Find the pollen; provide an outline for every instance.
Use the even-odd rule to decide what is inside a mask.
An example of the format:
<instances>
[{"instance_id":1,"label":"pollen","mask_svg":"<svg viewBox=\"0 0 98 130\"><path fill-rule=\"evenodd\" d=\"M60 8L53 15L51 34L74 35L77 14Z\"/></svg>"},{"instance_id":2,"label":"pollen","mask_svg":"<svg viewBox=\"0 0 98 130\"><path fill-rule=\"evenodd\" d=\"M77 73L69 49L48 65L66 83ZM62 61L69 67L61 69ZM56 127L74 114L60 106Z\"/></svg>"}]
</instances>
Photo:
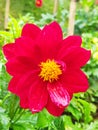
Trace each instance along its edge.
<instances>
[{"instance_id":1,"label":"pollen","mask_svg":"<svg viewBox=\"0 0 98 130\"><path fill-rule=\"evenodd\" d=\"M40 66L41 70L39 75L43 80L44 81L49 81L50 83L56 80L58 80L60 75L62 74L61 65L57 64L55 60L51 60L49 59L45 62L41 62Z\"/></svg>"}]
</instances>

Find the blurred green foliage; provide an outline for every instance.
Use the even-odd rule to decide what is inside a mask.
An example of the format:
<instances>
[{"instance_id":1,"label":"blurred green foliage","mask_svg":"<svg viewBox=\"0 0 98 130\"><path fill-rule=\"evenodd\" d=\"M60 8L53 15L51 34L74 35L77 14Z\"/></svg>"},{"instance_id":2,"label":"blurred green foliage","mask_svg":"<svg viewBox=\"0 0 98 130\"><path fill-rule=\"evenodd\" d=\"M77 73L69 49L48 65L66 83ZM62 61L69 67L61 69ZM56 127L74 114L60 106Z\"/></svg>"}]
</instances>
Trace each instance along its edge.
<instances>
[{"instance_id":1,"label":"blurred green foliage","mask_svg":"<svg viewBox=\"0 0 98 130\"><path fill-rule=\"evenodd\" d=\"M48 1L44 0L44 4L42 8L36 8L34 4L34 0L27 0L29 1L21 0L19 2L12 0L11 3L11 15L9 19L8 31L1 30L0 33L0 130L97 130L98 128L98 73L98 6L95 5L93 0L80 0L80 1L77 6L75 26L75 34L81 35L83 40L83 42L82 46L92 51L92 55L91 59L88 63L83 69L88 76L90 87L86 93L82 93L74 94L74 96L68 108L67 107L61 117L54 117L49 114L45 109L41 112L36 114L32 114L27 110L25 110L25 111L18 106L19 102L19 98L14 95L8 92L7 89L8 83L11 77L8 75L4 67L5 61L1 48L4 43L8 43L13 42L15 41L13 40L21 35L21 29L25 23L30 22L30 23L34 23L41 27L42 27L46 24L54 20L58 21L63 29L64 37L67 35L67 29L69 12L68 9L69 3L66 4L66 0L60 0L59 4L58 13L54 16L52 10L53 12L53 0ZM0 3L0 7L5 4L5 0L4 1ZM0 11L4 13L4 8Z\"/></svg>"}]
</instances>

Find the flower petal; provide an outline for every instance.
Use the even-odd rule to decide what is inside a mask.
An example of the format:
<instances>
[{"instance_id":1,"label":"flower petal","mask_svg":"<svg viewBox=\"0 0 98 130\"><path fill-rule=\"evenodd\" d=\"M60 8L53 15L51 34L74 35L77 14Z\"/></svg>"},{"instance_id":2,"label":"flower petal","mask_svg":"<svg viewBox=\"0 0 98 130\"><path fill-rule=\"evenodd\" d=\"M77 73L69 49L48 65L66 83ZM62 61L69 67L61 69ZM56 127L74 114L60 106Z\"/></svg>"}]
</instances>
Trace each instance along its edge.
<instances>
[{"instance_id":1,"label":"flower petal","mask_svg":"<svg viewBox=\"0 0 98 130\"><path fill-rule=\"evenodd\" d=\"M14 43L9 43L11 44L7 44L3 46L3 52L7 60L9 60L9 59L14 57L15 53L15 48Z\"/></svg>"},{"instance_id":2,"label":"flower petal","mask_svg":"<svg viewBox=\"0 0 98 130\"><path fill-rule=\"evenodd\" d=\"M69 36L63 40L62 44L63 44L62 48L64 46L65 49L70 47L73 46L81 46L82 40L82 38L81 37L77 35L72 35L74 36Z\"/></svg>"},{"instance_id":3,"label":"flower petal","mask_svg":"<svg viewBox=\"0 0 98 130\"><path fill-rule=\"evenodd\" d=\"M20 106L23 108L28 108L33 112L31 113L35 113L41 111L43 109L47 102L48 96L48 94L46 90L46 86L45 85L43 89L43 86L37 88L36 86L38 86L37 84L35 87L36 82L35 81L31 84L34 84L30 87L28 88L31 88L25 91L24 90L24 94L20 94L19 98L20 96Z\"/></svg>"},{"instance_id":4,"label":"flower petal","mask_svg":"<svg viewBox=\"0 0 98 130\"><path fill-rule=\"evenodd\" d=\"M48 25L48 26L51 30L52 31L53 31L55 38L54 36L55 40L56 41L61 41L63 39L63 35L62 30L59 24L55 21ZM56 35L56 36L55 37L55 35Z\"/></svg>"},{"instance_id":5,"label":"flower petal","mask_svg":"<svg viewBox=\"0 0 98 130\"><path fill-rule=\"evenodd\" d=\"M27 109L25 108L29 108L29 104L28 99L29 91L33 81L32 82L33 78L32 79L33 75L32 73L29 73L22 76L23 77L17 76L13 77L10 82L8 88L9 91L17 95L18 97L19 95L20 101L20 105L21 107Z\"/></svg>"},{"instance_id":6,"label":"flower petal","mask_svg":"<svg viewBox=\"0 0 98 130\"><path fill-rule=\"evenodd\" d=\"M22 95L17 93L17 85L19 81L21 78L17 76L16 78L16 76L14 77L10 80L8 87L8 90L13 93L20 97L20 105L21 107L26 109L27 108L29 107L28 102L28 92L26 88L26 92L25 90ZM20 95L22 96L19 96ZM24 95L25 95L25 96L24 97Z\"/></svg>"},{"instance_id":7,"label":"flower petal","mask_svg":"<svg viewBox=\"0 0 98 130\"><path fill-rule=\"evenodd\" d=\"M31 39L32 38L24 37L19 37L21 38L17 38L15 42L15 46L16 52L19 52L15 54L18 56L24 56L32 58L32 60L35 62L33 63L40 64L38 63L42 60L42 56L41 51L37 44L36 45L36 41Z\"/></svg>"},{"instance_id":8,"label":"flower petal","mask_svg":"<svg viewBox=\"0 0 98 130\"><path fill-rule=\"evenodd\" d=\"M21 78L17 81L16 90L16 96L17 94L20 98L20 106L23 108L29 108L29 92L31 87L33 83L33 81L34 83L37 77L37 73L39 72L29 72L23 75L21 76L23 77L19 77Z\"/></svg>"},{"instance_id":9,"label":"flower petal","mask_svg":"<svg viewBox=\"0 0 98 130\"><path fill-rule=\"evenodd\" d=\"M13 93L16 94L17 94L17 88L16 87L18 82L20 78L19 76L15 76L14 78L13 76L8 85L8 90Z\"/></svg>"},{"instance_id":10,"label":"flower petal","mask_svg":"<svg viewBox=\"0 0 98 130\"><path fill-rule=\"evenodd\" d=\"M91 51L87 50L83 48L77 47L72 47L68 49L63 53L63 51L61 55L58 55L59 59L63 60L66 64L68 68L69 67L74 68L79 68L85 65L90 58L91 54Z\"/></svg>"},{"instance_id":11,"label":"flower petal","mask_svg":"<svg viewBox=\"0 0 98 130\"><path fill-rule=\"evenodd\" d=\"M59 48L58 47L59 44L62 40L63 36L62 35L62 31L58 23L56 22L54 22L50 24L45 26L39 36L38 39L37 43L39 44L39 48L40 47L43 54L43 56L47 58L47 57L50 58L54 58L54 57L56 54Z\"/></svg>"},{"instance_id":12,"label":"flower petal","mask_svg":"<svg viewBox=\"0 0 98 130\"><path fill-rule=\"evenodd\" d=\"M61 108L56 105L52 102L50 98L49 98L48 102L46 106L46 108L50 114L54 115L55 116L60 116L63 112L65 108L66 107Z\"/></svg>"},{"instance_id":13,"label":"flower petal","mask_svg":"<svg viewBox=\"0 0 98 130\"><path fill-rule=\"evenodd\" d=\"M48 94L46 86L46 84L45 84L41 81L37 79L36 81L35 79L35 83L34 81L29 92L29 107L32 112L33 113L41 111L45 106L47 103L48 98Z\"/></svg>"},{"instance_id":14,"label":"flower petal","mask_svg":"<svg viewBox=\"0 0 98 130\"><path fill-rule=\"evenodd\" d=\"M37 69L38 66L33 63L32 59L27 57L24 57L20 56L22 57L17 57L10 60L6 63L6 66L7 72L13 76L14 76L18 75L23 74L29 71L34 71L32 70Z\"/></svg>"},{"instance_id":15,"label":"flower petal","mask_svg":"<svg viewBox=\"0 0 98 130\"><path fill-rule=\"evenodd\" d=\"M38 71L32 71L34 72L29 72L23 75L22 76L19 81L17 85L17 93L18 95L22 95L24 92L25 91L26 92L27 91L28 93L33 83L38 77Z\"/></svg>"},{"instance_id":16,"label":"flower petal","mask_svg":"<svg viewBox=\"0 0 98 130\"><path fill-rule=\"evenodd\" d=\"M31 38L25 37L19 37L21 38L17 38L15 41L15 46L16 50L18 53L16 55L28 56L26 55L31 56L32 56L32 52L34 48L35 43Z\"/></svg>"},{"instance_id":17,"label":"flower petal","mask_svg":"<svg viewBox=\"0 0 98 130\"><path fill-rule=\"evenodd\" d=\"M69 102L70 102L70 98L69 93L66 91L65 86L64 88L60 82L56 82L54 83L48 83L47 88L48 91L51 99L54 104L61 108L68 106Z\"/></svg>"},{"instance_id":18,"label":"flower petal","mask_svg":"<svg viewBox=\"0 0 98 130\"><path fill-rule=\"evenodd\" d=\"M20 105L22 108L27 109L29 108L29 100L28 100L28 95L27 94L28 94L27 92L25 94L18 97L20 98ZM26 95L25 95L26 94ZM25 95L25 96L24 95Z\"/></svg>"},{"instance_id":19,"label":"flower petal","mask_svg":"<svg viewBox=\"0 0 98 130\"><path fill-rule=\"evenodd\" d=\"M61 44L58 55L63 55L61 54L64 53L65 53L67 49L71 48L69 47L77 46L77 47L81 46L82 40L80 36L72 35L74 36L69 36L62 41ZM58 56L58 57L59 57L60 56Z\"/></svg>"},{"instance_id":20,"label":"flower petal","mask_svg":"<svg viewBox=\"0 0 98 130\"><path fill-rule=\"evenodd\" d=\"M79 70L70 70L66 71L64 75L63 76L65 77L62 77L62 83L68 91L69 88L70 92L74 93L81 92L85 92L88 88L89 86L88 81L86 76L82 71L78 69Z\"/></svg>"},{"instance_id":21,"label":"flower petal","mask_svg":"<svg viewBox=\"0 0 98 130\"><path fill-rule=\"evenodd\" d=\"M22 30L22 34L20 35L24 36L29 37L33 39L37 38L37 37L41 31L41 29L37 26L33 24L25 24Z\"/></svg>"}]
</instances>

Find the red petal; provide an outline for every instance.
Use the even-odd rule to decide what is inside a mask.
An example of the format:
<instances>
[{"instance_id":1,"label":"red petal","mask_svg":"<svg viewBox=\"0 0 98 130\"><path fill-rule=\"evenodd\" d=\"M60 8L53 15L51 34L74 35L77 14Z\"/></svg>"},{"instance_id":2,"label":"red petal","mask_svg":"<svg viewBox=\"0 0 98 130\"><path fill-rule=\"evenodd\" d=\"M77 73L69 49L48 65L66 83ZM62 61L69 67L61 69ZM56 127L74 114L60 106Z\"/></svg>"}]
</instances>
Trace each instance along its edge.
<instances>
[{"instance_id":1,"label":"red petal","mask_svg":"<svg viewBox=\"0 0 98 130\"><path fill-rule=\"evenodd\" d=\"M47 88L51 99L54 104L61 108L65 107L66 105L67 107L70 101L70 97L69 94L66 90L62 85L60 82L56 82L54 83L48 83L48 84Z\"/></svg>"},{"instance_id":2,"label":"red petal","mask_svg":"<svg viewBox=\"0 0 98 130\"><path fill-rule=\"evenodd\" d=\"M17 95L18 97L19 95L17 92L17 88L18 90L17 85L21 77L13 77L10 81L8 86L8 90L13 93ZM23 108L28 108L29 104L28 106L28 91L27 90L23 92L22 90L23 93L20 97L20 106ZM24 93L25 92L27 93ZM25 95L25 96L24 97L24 95Z\"/></svg>"},{"instance_id":3,"label":"red petal","mask_svg":"<svg viewBox=\"0 0 98 130\"><path fill-rule=\"evenodd\" d=\"M63 51L61 55L59 55L59 59L63 60L66 64L68 66L66 67L70 67L73 68L71 67L75 68L73 67L77 68L78 67L79 68L85 65L90 58L91 54L91 51L89 51L83 48L77 47L72 47L68 49L64 52Z\"/></svg>"},{"instance_id":4,"label":"red petal","mask_svg":"<svg viewBox=\"0 0 98 130\"><path fill-rule=\"evenodd\" d=\"M17 76L16 78L16 76L12 78L12 79L9 84L8 89L10 91L20 97L20 106L23 108L28 108L29 106L28 102L29 103L28 101L29 91L32 84L35 80L37 76L36 75L38 74L34 73L28 73L23 75L21 76L23 77L19 77Z\"/></svg>"},{"instance_id":5,"label":"red petal","mask_svg":"<svg viewBox=\"0 0 98 130\"><path fill-rule=\"evenodd\" d=\"M48 94L46 86L46 84L45 84L39 80L37 78L34 83L33 83L29 92L29 107L32 112L33 113L41 111L45 106L47 103L48 98Z\"/></svg>"},{"instance_id":6,"label":"red petal","mask_svg":"<svg viewBox=\"0 0 98 130\"><path fill-rule=\"evenodd\" d=\"M60 116L63 112L65 108L66 107L62 108L61 108L56 105L52 102L50 98L49 98L48 102L46 106L46 108L50 114L54 115L55 116Z\"/></svg>"},{"instance_id":7,"label":"red petal","mask_svg":"<svg viewBox=\"0 0 98 130\"><path fill-rule=\"evenodd\" d=\"M41 31L39 27L33 24L25 24L22 30L22 34L20 35L24 36L29 37L33 39L37 38L38 34L39 36L40 31Z\"/></svg>"},{"instance_id":8,"label":"red petal","mask_svg":"<svg viewBox=\"0 0 98 130\"><path fill-rule=\"evenodd\" d=\"M3 51L6 58L7 59L13 58L15 54L15 47L14 43L10 44L7 44L3 46Z\"/></svg>"},{"instance_id":9,"label":"red petal","mask_svg":"<svg viewBox=\"0 0 98 130\"><path fill-rule=\"evenodd\" d=\"M63 36L62 35L62 31L58 23L54 22L50 24L45 26L40 34L40 35L37 42L38 42L39 45L43 54L43 56L47 58L47 57L50 58L54 58L54 55L55 57L57 50L58 52L58 46L59 44L62 40Z\"/></svg>"},{"instance_id":10,"label":"red petal","mask_svg":"<svg viewBox=\"0 0 98 130\"><path fill-rule=\"evenodd\" d=\"M29 71L34 71L32 70L37 69L37 66L33 63L32 59L31 59L27 57L17 57L15 58L14 58L10 60L6 63L6 68L8 73L14 76L23 74Z\"/></svg>"},{"instance_id":11,"label":"red petal","mask_svg":"<svg viewBox=\"0 0 98 130\"><path fill-rule=\"evenodd\" d=\"M37 63L36 64L34 60L31 59L33 58L22 56L16 57L16 59L23 65L28 69L24 71L29 71L30 69L30 71L39 69L39 67ZM22 66L21 65L21 67L22 67Z\"/></svg>"},{"instance_id":12,"label":"red petal","mask_svg":"<svg viewBox=\"0 0 98 130\"><path fill-rule=\"evenodd\" d=\"M63 39L63 35L62 30L59 24L55 21L48 25L48 26L51 30L52 32L53 30L53 35L56 37L54 37L55 41L61 41ZM55 36L55 35L56 35L57 36Z\"/></svg>"},{"instance_id":13,"label":"red petal","mask_svg":"<svg viewBox=\"0 0 98 130\"><path fill-rule=\"evenodd\" d=\"M62 55L62 53L65 53L67 49L69 49L70 47L76 46L78 47L81 46L82 40L80 36L75 36L75 35L74 36L69 36L62 41L62 43L61 43L61 47L60 47L58 55ZM58 57L59 57L59 56Z\"/></svg>"},{"instance_id":14,"label":"red petal","mask_svg":"<svg viewBox=\"0 0 98 130\"><path fill-rule=\"evenodd\" d=\"M16 87L18 82L20 78L20 77L17 76L16 78L16 76L12 78L9 83L8 88L9 91L15 94L17 94L17 87Z\"/></svg>"},{"instance_id":15,"label":"red petal","mask_svg":"<svg viewBox=\"0 0 98 130\"><path fill-rule=\"evenodd\" d=\"M62 48L64 46L65 49L70 47L73 46L81 46L82 40L80 36L72 35L74 36L69 36L63 40L62 45L63 43Z\"/></svg>"},{"instance_id":16,"label":"red petal","mask_svg":"<svg viewBox=\"0 0 98 130\"><path fill-rule=\"evenodd\" d=\"M28 109L29 107L28 94L27 92L25 96L20 96L20 106L25 109Z\"/></svg>"},{"instance_id":17,"label":"red petal","mask_svg":"<svg viewBox=\"0 0 98 130\"><path fill-rule=\"evenodd\" d=\"M17 87L17 93L19 96L29 91L31 86L32 86L33 82L35 82L35 79L38 78L38 72L37 71L35 72L29 72L23 75L22 76L18 82ZM25 96L25 95L24 94L24 96Z\"/></svg>"},{"instance_id":18,"label":"red petal","mask_svg":"<svg viewBox=\"0 0 98 130\"><path fill-rule=\"evenodd\" d=\"M31 87L34 82L35 82L36 78L38 78L37 73L39 72L34 72L32 73L33 72L22 75L22 77L16 82L18 82L16 88L16 93L20 98L20 104L22 108L29 108L29 92Z\"/></svg>"},{"instance_id":19,"label":"red petal","mask_svg":"<svg viewBox=\"0 0 98 130\"><path fill-rule=\"evenodd\" d=\"M32 52L34 49L35 42L30 38L26 37L19 37L21 38L17 38L15 41L15 45L16 51L19 52L15 54L17 55L28 56L32 56Z\"/></svg>"},{"instance_id":20,"label":"red petal","mask_svg":"<svg viewBox=\"0 0 98 130\"><path fill-rule=\"evenodd\" d=\"M68 70L68 72L67 70L63 76L65 77L62 77L63 82L62 83L68 91L69 88L70 92L74 93L79 92L85 92L88 88L89 85L88 82L86 75L80 70Z\"/></svg>"},{"instance_id":21,"label":"red petal","mask_svg":"<svg viewBox=\"0 0 98 130\"><path fill-rule=\"evenodd\" d=\"M15 45L16 52L19 52L15 55L20 56L24 56L32 58L32 62L33 60L36 64L40 64L38 63L42 60L42 56L40 48L37 46L36 41L34 41L30 38L26 37L22 37L17 39L16 38Z\"/></svg>"}]
</instances>

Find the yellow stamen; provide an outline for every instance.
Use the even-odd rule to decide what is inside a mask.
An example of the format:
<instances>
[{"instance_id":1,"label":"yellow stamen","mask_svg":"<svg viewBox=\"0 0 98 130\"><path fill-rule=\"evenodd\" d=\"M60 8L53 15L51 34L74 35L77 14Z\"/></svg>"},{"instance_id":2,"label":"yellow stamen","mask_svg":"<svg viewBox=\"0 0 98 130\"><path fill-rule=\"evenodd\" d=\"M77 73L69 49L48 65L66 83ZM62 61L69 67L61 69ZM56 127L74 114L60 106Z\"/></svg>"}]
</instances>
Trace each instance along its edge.
<instances>
[{"instance_id":1,"label":"yellow stamen","mask_svg":"<svg viewBox=\"0 0 98 130\"><path fill-rule=\"evenodd\" d=\"M60 74L61 76L62 72L62 71L60 67L62 67L60 65L55 62L57 61L51 60L48 59L46 62L41 62L40 67L41 67L41 71L39 75L42 79L43 77L43 81L47 81L52 82L55 80L58 80Z\"/></svg>"}]
</instances>

